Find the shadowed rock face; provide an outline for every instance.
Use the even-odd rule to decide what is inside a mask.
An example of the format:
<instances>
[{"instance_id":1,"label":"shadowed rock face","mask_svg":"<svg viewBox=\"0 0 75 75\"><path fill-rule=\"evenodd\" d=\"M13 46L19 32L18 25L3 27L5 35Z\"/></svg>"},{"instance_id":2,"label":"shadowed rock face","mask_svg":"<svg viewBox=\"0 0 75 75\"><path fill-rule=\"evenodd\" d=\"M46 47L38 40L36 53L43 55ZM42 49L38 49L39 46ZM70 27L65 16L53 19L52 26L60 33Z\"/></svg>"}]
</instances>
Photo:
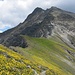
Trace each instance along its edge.
<instances>
[{"instance_id":1,"label":"shadowed rock face","mask_svg":"<svg viewBox=\"0 0 75 75\"><path fill-rule=\"evenodd\" d=\"M42 8L38 8L38 6L32 13L28 15L27 19L22 23L21 23L17 26L16 27L6 31L1 34L0 35L0 43L8 47L11 46L15 46L26 47L28 46L27 43L23 37L19 35L27 35L33 37L44 37L46 38L52 35L53 34L59 34L62 38L66 40L67 38L70 42L71 43L73 42L74 47L75 45L75 44L71 38L69 38L68 39L68 34L74 37L75 33L75 14L73 13L62 10L56 7L51 7L50 9L44 10ZM63 36L63 35L67 35L67 36Z\"/></svg>"},{"instance_id":2,"label":"shadowed rock face","mask_svg":"<svg viewBox=\"0 0 75 75\"><path fill-rule=\"evenodd\" d=\"M12 36L2 43L4 45L8 47L10 46L14 46L17 47L15 46L23 47L24 48L28 46L24 38L18 35L14 36Z\"/></svg>"},{"instance_id":3,"label":"shadowed rock face","mask_svg":"<svg viewBox=\"0 0 75 75\"><path fill-rule=\"evenodd\" d=\"M52 32L52 29L53 29L53 25L50 23L50 20L48 18L47 19L45 18L44 21L41 22L42 23L35 24L26 28L26 29L21 32L22 35L28 35L28 36L32 36L32 37L48 37L49 35L51 35ZM47 20L48 19L48 20ZM49 21L48 21L49 20Z\"/></svg>"}]
</instances>

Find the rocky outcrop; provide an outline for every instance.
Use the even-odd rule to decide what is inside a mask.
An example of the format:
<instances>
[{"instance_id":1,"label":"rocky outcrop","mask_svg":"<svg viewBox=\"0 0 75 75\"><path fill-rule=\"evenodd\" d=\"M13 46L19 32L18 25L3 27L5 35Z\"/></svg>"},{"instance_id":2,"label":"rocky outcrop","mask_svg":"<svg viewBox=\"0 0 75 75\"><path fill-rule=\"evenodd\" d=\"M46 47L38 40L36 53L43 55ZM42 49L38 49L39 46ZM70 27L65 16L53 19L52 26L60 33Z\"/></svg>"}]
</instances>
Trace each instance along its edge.
<instances>
[{"instance_id":1,"label":"rocky outcrop","mask_svg":"<svg viewBox=\"0 0 75 75\"><path fill-rule=\"evenodd\" d=\"M2 44L8 47L10 46L14 46L17 47L15 46L23 47L24 48L28 46L26 41L25 40L22 36L16 35L17 36L12 36L6 40L4 40Z\"/></svg>"}]
</instances>

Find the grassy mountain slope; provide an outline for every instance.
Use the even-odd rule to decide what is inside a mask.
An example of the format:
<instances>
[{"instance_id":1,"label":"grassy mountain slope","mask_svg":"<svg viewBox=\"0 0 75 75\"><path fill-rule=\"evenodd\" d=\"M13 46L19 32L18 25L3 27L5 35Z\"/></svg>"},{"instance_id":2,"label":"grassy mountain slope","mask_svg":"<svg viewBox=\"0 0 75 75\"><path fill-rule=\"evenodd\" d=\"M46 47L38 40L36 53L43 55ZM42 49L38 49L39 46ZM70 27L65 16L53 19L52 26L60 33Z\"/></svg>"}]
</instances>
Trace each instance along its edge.
<instances>
[{"instance_id":1,"label":"grassy mountain slope","mask_svg":"<svg viewBox=\"0 0 75 75\"><path fill-rule=\"evenodd\" d=\"M32 59L28 60L27 58L30 58L26 56L28 55L26 55L25 57L16 52L13 51L1 45L0 46L0 75L36 75L34 74L39 75L37 74L44 75L42 74L51 75L60 75L61 74L62 75L62 73L65 75L67 74L63 73L63 71L58 68L53 66L54 65L51 65L47 62L45 61L41 58L34 55L34 56L31 57L33 58L30 57ZM29 55L29 57L30 56L32 55ZM50 66L52 67L47 67ZM35 59L37 60L34 60Z\"/></svg>"},{"instance_id":2,"label":"grassy mountain slope","mask_svg":"<svg viewBox=\"0 0 75 75\"><path fill-rule=\"evenodd\" d=\"M43 71L46 72L45 69L46 71L46 69L50 71L47 71L53 74L54 74L54 71L49 69L49 68L46 67L42 65L37 63L34 61L32 62L19 54L1 45L0 46L0 75L33 75L37 74L35 75L41 74L42 75Z\"/></svg>"},{"instance_id":3,"label":"grassy mountain slope","mask_svg":"<svg viewBox=\"0 0 75 75\"><path fill-rule=\"evenodd\" d=\"M69 47L62 41L61 40L60 38L52 37L48 39L44 38L34 38L26 36L24 36L28 43L29 47L25 48L26 49L22 48L16 47L16 49L20 54L24 55L24 56L32 61L36 61L36 62L49 68L50 69L51 69L56 73L58 73L58 75L74 75L75 73L75 59L74 55L73 55L70 53L69 52L75 53L75 50ZM52 74L55 75L57 74ZM50 75L49 73L48 75Z\"/></svg>"}]
</instances>

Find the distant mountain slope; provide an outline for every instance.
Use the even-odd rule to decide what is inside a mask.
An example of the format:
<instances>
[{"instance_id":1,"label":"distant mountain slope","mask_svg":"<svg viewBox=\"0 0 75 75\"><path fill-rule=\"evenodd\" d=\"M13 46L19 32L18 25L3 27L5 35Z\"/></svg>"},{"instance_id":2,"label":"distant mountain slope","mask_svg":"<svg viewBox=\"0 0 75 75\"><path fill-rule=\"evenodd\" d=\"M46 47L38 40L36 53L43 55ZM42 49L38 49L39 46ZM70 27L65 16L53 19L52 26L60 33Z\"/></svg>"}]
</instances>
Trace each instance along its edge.
<instances>
[{"instance_id":1,"label":"distant mountain slope","mask_svg":"<svg viewBox=\"0 0 75 75\"><path fill-rule=\"evenodd\" d=\"M19 36L22 35L26 35L34 37L43 37L47 38L53 35L59 34L59 37L60 35L63 39L64 41L65 39L65 43L69 44L69 46L75 46L75 37L74 39L75 35L75 14L67 11L65 11L56 7L51 7L50 9L44 10L41 8L37 7L32 13L28 15L27 19L22 23L21 23L17 26L16 27L6 31L1 34L0 35L0 43L8 47L11 46L16 46L27 47L27 43L25 39L25 42L22 37Z\"/></svg>"}]
</instances>

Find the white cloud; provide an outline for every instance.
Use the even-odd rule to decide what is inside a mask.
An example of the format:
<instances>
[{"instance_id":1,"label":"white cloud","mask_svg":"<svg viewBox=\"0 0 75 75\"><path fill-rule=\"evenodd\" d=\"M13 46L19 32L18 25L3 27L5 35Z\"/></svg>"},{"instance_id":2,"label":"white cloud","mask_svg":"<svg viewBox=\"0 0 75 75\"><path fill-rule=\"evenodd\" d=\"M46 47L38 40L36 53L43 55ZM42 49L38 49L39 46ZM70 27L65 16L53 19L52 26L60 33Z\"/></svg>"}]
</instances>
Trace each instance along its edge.
<instances>
[{"instance_id":1,"label":"white cloud","mask_svg":"<svg viewBox=\"0 0 75 75\"><path fill-rule=\"evenodd\" d=\"M64 0L3 0L5 1L0 1L0 29L5 29L5 27L13 27L17 25L21 22L23 22L28 14L32 12L34 8L39 7L44 8L42 9L50 8L52 6L57 6L65 8L66 4L67 3L70 1L66 0L68 1ZM61 6L64 4L65 2L65 6Z\"/></svg>"}]
</instances>

